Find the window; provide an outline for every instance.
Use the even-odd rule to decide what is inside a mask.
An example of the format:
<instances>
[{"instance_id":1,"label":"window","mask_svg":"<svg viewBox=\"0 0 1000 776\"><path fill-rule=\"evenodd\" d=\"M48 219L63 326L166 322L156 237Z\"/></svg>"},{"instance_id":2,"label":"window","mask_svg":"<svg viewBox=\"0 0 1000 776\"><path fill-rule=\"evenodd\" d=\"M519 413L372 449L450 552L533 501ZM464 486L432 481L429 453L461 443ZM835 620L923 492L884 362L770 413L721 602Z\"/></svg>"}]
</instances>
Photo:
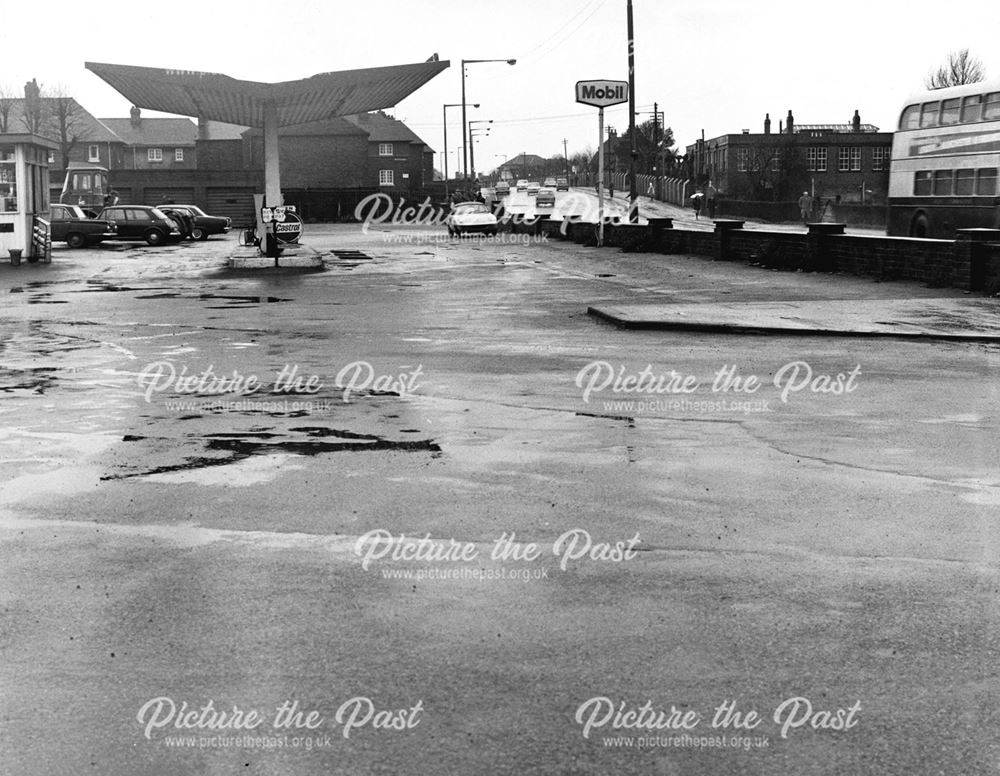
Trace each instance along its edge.
<instances>
[{"instance_id":1,"label":"window","mask_svg":"<svg viewBox=\"0 0 1000 776\"><path fill-rule=\"evenodd\" d=\"M875 146L872 150L873 154L872 163L872 171L879 171L887 169L891 150L891 146Z\"/></svg>"},{"instance_id":2,"label":"window","mask_svg":"<svg viewBox=\"0 0 1000 776\"><path fill-rule=\"evenodd\" d=\"M88 145L88 162L99 162L100 160L99 146L95 144Z\"/></svg>"},{"instance_id":3,"label":"window","mask_svg":"<svg viewBox=\"0 0 1000 776\"><path fill-rule=\"evenodd\" d=\"M827 148L822 146L809 146L807 149L807 163L809 171L824 172L827 170Z\"/></svg>"},{"instance_id":4,"label":"window","mask_svg":"<svg viewBox=\"0 0 1000 776\"><path fill-rule=\"evenodd\" d=\"M54 150L49 150L48 155L48 164L56 164L56 154Z\"/></svg>"},{"instance_id":5,"label":"window","mask_svg":"<svg viewBox=\"0 0 1000 776\"><path fill-rule=\"evenodd\" d=\"M737 148L737 170L741 172L746 172L748 168L749 149L745 148Z\"/></svg>"},{"instance_id":6,"label":"window","mask_svg":"<svg viewBox=\"0 0 1000 776\"><path fill-rule=\"evenodd\" d=\"M147 222L152 221L152 215L146 210L135 208L130 208L125 211L127 220L135 222Z\"/></svg>"},{"instance_id":7,"label":"window","mask_svg":"<svg viewBox=\"0 0 1000 776\"><path fill-rule=\"evenodd\" d=\"M13 147L3 147L0 151L0 196L0 209L4 212L17 212L17 175Z\"/></svg>"},{"instance_id":8,"label":"window","mask_svg":"<svg viewBox=\"0 0 1000 776\"><path fill-rule=\"evenodd\" d=\"M379 185L384 186L390 186L394 185L394 170L379 170Z\"/></svg>"},{"instance_id":9,"label":"window","mask_svg":"<svg viewBox=\"0 0 1000 776\"><path fill-rule=\"evenodd\" d=\"M996 194L997 188L997 168L984 168L977 170L976 191L976 195L984 195L991 196Z\"/></svg>"},{"instance_id":10,"label":"window","mask_svg":"<svg viewBox=\"0 0 1000 776\"><path fill-rule=\"evenodd\" d=\"M1000 119L1000 92L994 92L986 95L983 107L982 120L995 120Z\"/></svg>"},{"instance_id":11,"label":"window","mask_svg":"<svg viewBox=\"0 0 1000 776\"><path fill-rule=\"evenodd\" d=\"M856 147L843 146L839 148L838 161L838 171L856 171L861 169L861 147Z\"/></svg>"},{"instance_id":12,"label":"window","mask_svg":"<svg viewBox=\"0 0 1000 776\"><path fill-rule=\"evenodd\" d=\"M184 150L181 148L176 148L174 154L174 162L184 162Z\"/></svg>"},{"instance_id":13,"label":"window","mask_svg":"<svg viewBox=\"0 0 1000 776\"><path fill-rule=\"evenodd\" d=\"M956 124L959 119L959 98L953 98L942 101L941 105L940 122L941 125L949 125Z\"/></svg>"},{"instance_id":14,"label":"window","mask_svg":"<svg viewBox=\"0 0 1000 776\"><path fill-rule=\"evenodd\" d=\"M920 119L920 128L936 126L938 122L939 104L936 100L935 102L923 103Z\"/></svg>"},{"instance_id":15,"label":"window","mask_svg":"<svg viewBox=\"0 0 1000 776\"><path fill-rule=\"evenodd\" d=\"M379 156L393 156L393 143L380 143L378 148L378 152Z\"/></svg>"},{"instance_id":16,"label":"window","mask_svg":"<svg viewBox=\"0 0 1000 776\"><path fill-rule=\"evenodd\" d=\"M967 123L979 121L981 117L982 95L971 95L964 98L961 111L961 123Z\"/></svg>"},{"instance_id":17,"label":"window","mask_svg":"<svg viewBox=\"0 0 1000 776\"><path fill-rule=\"evenodd\" d=\"M147 157L149 162L163 162L162 148L149 148L147 152Z\"/></svg>"},{"instance_id":18,"label":"window","mask_svg":"<svg viewBox=\"0 0 1000 776\"><path fill-rule=\"evenodd\" d=\"M950 170L935 170L933 177L933 194L937 196L947 196L953 194L953 172Z\"/></svg>"},{"instance_id":19,"label":"window","mask_svg":"<svg viewBox=\"0 0 1000 776\"><path fill-rule=\"evenodd\" d=\"M975 170L970 169L959 169L955 171L954 191L955 195L966 196L972 195L974 192Z\"/></svg>"},{"instance_id":20,"label":"window","mask_svg":"<svg viewBox=\"0 0 1000 776\"><path fill-rule=\"evenodd\" d=\"M925 196L931 194L931 189L932 175L931 171L919 171L915 173L914 188L914 196Z\"/></svg>"},{"instance_id":21,"label":"window","mask_svg":"<svg viewBox=\"0 0 1000 776\"><path fill-rule=\"evenodd\" d=\"M899 126L900 130L915 129L919 127L920 109L920 105L910 105L904 109L900 119Z\"/></svg>"}]
</instances>

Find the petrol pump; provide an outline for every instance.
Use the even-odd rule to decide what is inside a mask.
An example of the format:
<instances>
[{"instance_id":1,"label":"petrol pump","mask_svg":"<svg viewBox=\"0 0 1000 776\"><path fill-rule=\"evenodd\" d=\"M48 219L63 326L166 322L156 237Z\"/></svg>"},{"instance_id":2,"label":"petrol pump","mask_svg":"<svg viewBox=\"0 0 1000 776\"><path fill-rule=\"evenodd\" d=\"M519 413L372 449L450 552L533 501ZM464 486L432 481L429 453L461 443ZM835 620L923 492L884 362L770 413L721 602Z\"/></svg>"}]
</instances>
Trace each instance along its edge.
<instances>
[{"instance_id":1,"label":"petrol pump","mask_svg":"<svg viewBox=\"0 0 1000 776\"><path fill-rule=\"evenodd\" d=\"M47 218L49 207L48 157L50 151L59 148L55 141L37 135L26 134L0 134L0 256L9 255L12 264L19 264L22 256L30 261L47 260L49 248L47 222L38 220Z\"/></svg>"}]
</instances>

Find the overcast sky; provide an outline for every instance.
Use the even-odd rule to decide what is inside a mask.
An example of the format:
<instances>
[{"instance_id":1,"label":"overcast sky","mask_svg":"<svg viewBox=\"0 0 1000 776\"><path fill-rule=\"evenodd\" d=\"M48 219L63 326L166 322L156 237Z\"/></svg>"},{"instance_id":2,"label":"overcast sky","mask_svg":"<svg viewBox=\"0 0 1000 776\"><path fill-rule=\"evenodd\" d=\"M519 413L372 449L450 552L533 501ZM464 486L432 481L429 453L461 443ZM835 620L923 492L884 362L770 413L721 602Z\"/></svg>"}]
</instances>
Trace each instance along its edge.
<instances>
[{"instance_id":1,"label":"overcast sky","mask_svg":"<svg viewBox=\"0 0 1000 776\"><path fill-rule=\"evenodd\" d=\"M329 71L420 62L437 53L453 65L395 108L395 113L439 153L442 149L442 104L461 102L461 59L517 58L517 64L469 64L466 101L482 105L469 118L494 119L492 131L476 145L476 168L481 171L523 152L548 156L562 153L564 138L570 153L597 145L597 109L575 103L575 81L602 78L627 80L626 0L509 0L505 2L384 0L378 2L239 0L174 0L167 4L104 1L86 11L60 12L57 5L0 0L0 87L21 94L24 82L35 77L44 91L60 90L73 96L97 117L127 117L130 104L83 65L87 61L216 72L247 80L283 81ZM775 132L790 108L798 124L848 122L857 108L863 120L890 132L905 96L921 89L926 75L953 51L966 47L983 62L989 79L1000 79L1000 6L993 0L838 0L826 4L801 0L634 0L637 108L647 119L656 101L680 145L740 130L762 131L764 114L770 112ZM460 110L449 109L449 169L453 171L460 138ZM606 122L623 131L628 125L627 105L606 109Z\"/></svg>"}]
</instances>

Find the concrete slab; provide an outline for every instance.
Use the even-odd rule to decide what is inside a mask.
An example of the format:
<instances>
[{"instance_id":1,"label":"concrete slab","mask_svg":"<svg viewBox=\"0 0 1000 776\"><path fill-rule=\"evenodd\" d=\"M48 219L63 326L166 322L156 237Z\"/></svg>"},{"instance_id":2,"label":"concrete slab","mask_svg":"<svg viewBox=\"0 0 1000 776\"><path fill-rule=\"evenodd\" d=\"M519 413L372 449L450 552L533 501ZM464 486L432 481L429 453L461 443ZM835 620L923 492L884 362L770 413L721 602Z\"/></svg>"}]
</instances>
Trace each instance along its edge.
<instances>
[{"instance_id":1,"label":"concrete slab","mask_svg":"<svg viewBox=\"0 0 1000 776\"><path fill-rule=\"evenodd\" d=\"M588 307L588 313L626 328L661 329L681 329L727 333L769 333L785 335L922 338L940 340L1000 341L1000 300L979 298L914 299L745 302L698 304L661 304L605 305Z\"/></svg>"},{"instance_id":2,"label":"concrete slab","mask_svg":"<svg viewBox=\"0 0 1000 776\"><path fill-rule=\"evenodd\" d=\"M228 266L233 269L256 269L297 268L314 270L325 266L321 254L316 250L307 245L300 244L283 248L282 253L278 259L277 266L274 258L262 255L255 246L240 246L234 249L228 258Z\"/></svg>"}]
</instances>

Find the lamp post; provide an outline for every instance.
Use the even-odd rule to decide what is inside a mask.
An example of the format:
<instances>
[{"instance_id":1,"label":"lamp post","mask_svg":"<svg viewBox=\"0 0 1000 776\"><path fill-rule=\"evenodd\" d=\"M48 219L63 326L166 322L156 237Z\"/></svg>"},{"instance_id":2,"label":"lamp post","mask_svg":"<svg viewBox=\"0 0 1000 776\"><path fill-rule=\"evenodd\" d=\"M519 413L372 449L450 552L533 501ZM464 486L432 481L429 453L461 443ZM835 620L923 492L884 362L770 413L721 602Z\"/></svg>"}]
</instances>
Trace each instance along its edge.
<instances>
[{"instance_id":1,"label":"lamp post","mask_svg":"<svg viewBox=\"0 0 1000 776\"><path fill-rule=\"evenodd\" d=\"M444 164L444 185L445 199L448 198L448 175L447 130L447 108L463 106L463 122L464 120L464 103L455 103L453 104L443 104L443 144L445 151L444 155L445 159ZM481 104L475 103L472 107L478 108Z\"/></svg>"},{"instance_id":2,"label":"lamp post","mask_svg":"<svg viewBox=\"0 0 1000 776\"><path fill-rule=\"evenodd\" d=\"M471 138L474 132L484 128L477 128L475 131L472 126L474 124L492 124L494 120L490 120L470 121L468 127L469 137ZM470 176L474 183L476 179L476 174L475 169L473 149L470 144ZM490 127L486 127L486 132L481 134L488 134Z\"/></svg>"},{"instance_id":3,"label":"lamp post","mask_svg":"<svg viewBox=\"0 0 1000 776\"><path fill-rule=\"evenodd\" d=\"M469 59L471 60L461 59L462 71L462 112L463 142L468 143L466 109L465 111L466 99L466 92L465 85L467 64L497 62L504 62L512 66L516 64L516 59ZM466 174L468 174L468 159L466 159Z\"/></svg>"},{"instance_id":4,"label":"lamp post","mask_svg":"<svg viewBox=\"0 0 1000 776\"><path fill-rule=\"evenodd\" d=\"M479 128L475 129L470 129L469 140L469 161L471 166L469 179L475 187L476 180L474 162L474 144L478 141L478 137L488 135L490 128Z\"/></svg>"}]
</instances>

